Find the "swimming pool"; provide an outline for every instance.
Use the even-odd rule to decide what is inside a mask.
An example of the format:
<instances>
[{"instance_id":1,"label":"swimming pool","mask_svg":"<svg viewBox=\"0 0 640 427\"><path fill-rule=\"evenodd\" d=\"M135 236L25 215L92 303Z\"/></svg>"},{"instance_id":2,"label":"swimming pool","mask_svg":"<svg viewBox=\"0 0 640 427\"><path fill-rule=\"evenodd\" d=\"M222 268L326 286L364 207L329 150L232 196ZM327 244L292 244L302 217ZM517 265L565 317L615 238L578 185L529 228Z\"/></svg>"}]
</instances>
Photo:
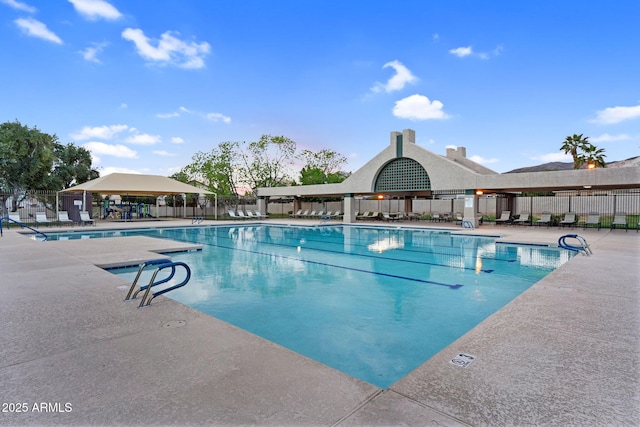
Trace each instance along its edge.
<instances>
[{"instance_id":1,"label":"swimming pool","mask_svg":"<svg viewBox=\"0 0 640 427\"><path fill-rule=\"evenodd\" d=\"M572 252L556 248L496 243L495 238L466 236L437 230L344 226L305 227L287 226L229 226L152 229L110 232L98 232L104 237L111 235L144 235L202 244L203 251L172 254L172 260L186 262L192 269L192 282L166 296L381 388L387 388L475 326L545 276L571 258ZM137 268L111 270L132 282Z\"/></svg>"}]
</instances>

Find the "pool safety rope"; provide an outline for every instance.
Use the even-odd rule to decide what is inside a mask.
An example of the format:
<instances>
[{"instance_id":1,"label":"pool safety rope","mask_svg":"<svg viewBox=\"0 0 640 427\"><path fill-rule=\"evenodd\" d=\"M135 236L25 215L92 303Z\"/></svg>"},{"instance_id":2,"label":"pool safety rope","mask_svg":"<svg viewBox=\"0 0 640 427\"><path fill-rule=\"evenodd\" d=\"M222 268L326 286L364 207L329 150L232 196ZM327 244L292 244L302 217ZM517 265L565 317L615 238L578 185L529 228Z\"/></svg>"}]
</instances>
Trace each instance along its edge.
<instances>
[{"instance_id":1,"label":"pool safety rope","mask_svg":"<svg viewBox=\"0 0 640 427\"><path fill-rule=\"evenodd\" d=\"M587 256L593 255L593 253L589 245L584 237L576 234L567 234L560 237L558 241L558 246L565 249L571 250L582 253ZM580 246L575 246L566 242L568 238L576 239Z\"/></svg>"}]
</instances>

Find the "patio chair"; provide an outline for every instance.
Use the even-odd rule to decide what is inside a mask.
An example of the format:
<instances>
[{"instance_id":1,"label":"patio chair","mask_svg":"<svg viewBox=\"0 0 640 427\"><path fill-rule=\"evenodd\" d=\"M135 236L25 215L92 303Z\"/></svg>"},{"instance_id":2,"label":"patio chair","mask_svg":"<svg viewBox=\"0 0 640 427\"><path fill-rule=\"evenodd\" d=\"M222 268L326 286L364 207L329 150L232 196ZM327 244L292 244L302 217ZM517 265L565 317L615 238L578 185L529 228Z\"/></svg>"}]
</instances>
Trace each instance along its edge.
<instances>
[{"instance_id":1,"label":"patio chair","mask_svg":"<svg viewBox=\"0 0 640 427\"><path fill-rule=\"evenodd\" d=\"M626 213L620 212L614 214L614 219L612 223L611 224L611 229L614 229L618 227L616 226L624 226L625 230L628 231L628 225L626 217Z\"/></svg>"},{"instance_id":2,"label":"patio chair","mask_svg":"<svg viewBox=\"0 0 640 427\"><path fill-rule=\"evenodd\" d=\"M291 218L295 218L301 215L302 211L302 209L300 209L295 213L293 213L289 215Z\"/></svg>"},{"instance_id":3,"label":"patio chair","mask_svg":"<svg viewBox=\"0 0 640 427\"><path fill-rule=\"evenodd\" d=\"M383 212L382 215L382 219L386 221L396 221L397 219L396 217L392 217L389 212Z\"/></svg>"},{"instance_id":4,"label":"patio chair","mask_svg":"<svg viewBox=\"0 0 640 427\"><path fill-rule=\"evenodd\" d=\"M541 225L545 224L549 227L551 225L552 217L551 213L547 212L543 212L541 215L541 218L535 222L537 225Z\"/></svg>"},{"instance_id":5,"label":"patio chair","mask_svg":"<svg viewBox=\"0 0 640 427\"><path fill-rule=\"evenodd\" d=\"M601 222L600 215L597 213L589 213L588 217L587 219L583 225L583 229L585 229L591 226L595 227L596 225L599 231L601 227Z\"/></svg>"},{"instance_id":6,"label":"patio chair","mask_svg":"<svg viewBox=\"0 0 640 427\"><path fill-rule=\"evenodd\" d=\"M495 224L503 224L510 223L512 220L511 215L511 211L507 211L509 210L505 211L502 211L500 218L496 218L495 222L497 223Z\"/></svg>"},{"instance_id":7,"label":"patio chair","mask_svg":"<svg viewBox=\"0 0 640 427\"><path fill-rule=\"evenodd\" d=\"M362 214L360 214L356 215L356 220L364 220L370 217L370 213L371 212L367 211Z\"/></svg>"},{"instance_id":8,"label":"patio chair","mask_svg":"<svg viewBox=\"0 0 640 427\"><path fill-rule=\"evenodd\" d=\"M374 211L369 217L369 219L374 220L379 220L380 218L380 213L378 211Z\"/></svg>"},{"instance_id":9,"label":"patio chair","mask_svg":"<svg viewBox=\"0 0 640 427\"><path fill-rule=\"evenodd\" d=\"M336 218L342 216L340 210L338 210L334 212L331 216L332 218Z\"/></svg>"},{"instance_id":10,"label":"patio chair","mask_svg":"<svg viewBox=\"0 0 640 427\"><path fill-rule=\"evenodd\" d=\"M237 216L241 219L249 219L249 217L245 215L243 211L239 209L237 211Z\"/></svg>"},{"instance_id":11,"label":"patio chair","mask_svg":"<svg viewBox=\"0 0 640 427\"><path fill-rule=\"evenodd\" d=\"M308 213L308 211L304 212L306 213L300 216L303 218L312 218L316 216L316 211L314 210L310 213Z\"/></svg>"},{"instance_id":12,"label":"patio chair","mask_svg":"<svg viewBox=\"0 0 640 427\"><path fill-rule=\"evenodd\" d=\"M458 224L462 224L463 219L464 219L462 214L458 212L456 212L453 217L457 225Z\"/></svg>"},{"instance_id":13,"label":"patio chair","mask_svg":"<svg viewBox=\"0 0 640 427\"><path fill-rule=\"evenodd\" d=\"M512 222L515 224L527 224L531 222L530 215L530 213L528 212L522 212L519 216L519 217Z\"/></svg>"},{"instance_id":14,"label":"patio chair","mask_svg":"<svg viewBox=\"0 0 640 427\"><path fill-rule=\"evenodd\" d=\"M228 212L229 216L233 219L244 219L239 216L232 210L228 210Z\"/></svg>"},{"instance_id":15,"label":"patio chair","mask_svg":"<svg viewBox=\"0 0 640 427\"><path fill-rule=\"evenodd\" d=\"M7 228L11 228L10 227L12 223L20 225L22 222L20 218L20 216L18 212L9 212L7 217L5 218L8 218L7 224ZM4 220L4 218L3 217L0 221Z\"/></svg>"},{"instance_id":16,"label":"patio chair","mask_svg":"<svg viewBox=\"0 0 640 427\"><path fill-rule=\"evenodd\" d=\"M36 216L35 225L37 226L40 224L51 224L51 222L46 216L46 212L36 212Z\"/></svg>"},{"instance_id":17,"label":"patio chair","mask_svg":"<svg viewBox=\"0 0 640 427\"><path fill-rule=\"evenodd\" d=\"M84 225L87 224L91 224L95 226L95 221L91 218L90 217L88 211L80 211L80 224Z\"/></svg>"},{"instance_id":18,"label":"patio chair","mask_svg":"<svg viewBox=\"0 0 640 427\"><path fill-rule=\"evenodd\" d=\"M576 225L577 221L576 213L574 212L566 212L564 216L563 220L559 223L561 227L564 227L565 225L573 227Z\"/></svg>"},{"instance_id":19,"label":"patio chair","mask_svg":"<svg viewBox=\"0 0 640 427\"><path fill-rule=\"evenodd\" d=\"M255 216L259 219L264 219L268 218L268 215L263 215L260 211L256 210L255 212Z\"/></svg>"},{"instance_id":20,"label":"patio chair","mask_svg":"<svg viewBox=\"0 0 640 427\"><path fill-rule=\"evenodd\" d=\"M247 210L246 213L246 218L249 219L255 219L258 217L255 217L253 213L249 210Z\"/></svg>"},{"instance_id":21,"label":"patio chair","mask_svg":"<svg viewBox=\"0 0 640 427\"><path fill-rule=\"evenodd\" d=\"M63 223L64 224L69 224L73 225L73 221L68 217L68 212L66 211L59 211L58 214L58 222L61 227Z\"/></svg>"}]
</instances>

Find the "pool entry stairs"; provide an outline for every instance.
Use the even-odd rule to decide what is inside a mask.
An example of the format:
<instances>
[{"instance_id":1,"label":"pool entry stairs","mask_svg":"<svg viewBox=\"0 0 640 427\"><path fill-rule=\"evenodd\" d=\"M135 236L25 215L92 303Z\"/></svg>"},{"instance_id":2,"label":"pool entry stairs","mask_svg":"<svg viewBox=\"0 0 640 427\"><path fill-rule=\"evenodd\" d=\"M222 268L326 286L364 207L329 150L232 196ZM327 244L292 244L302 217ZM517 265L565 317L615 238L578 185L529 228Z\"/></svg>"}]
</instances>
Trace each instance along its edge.
<instances>
[{"instance_id":1,"label":"pool entry stairs","mask_svg":"<svg viewBox=\"0 0 640 427\"><path fill-rule=\"evenodd\" d=\"M582 253L584 255L589 256L593 254L591 249L585 238L577 234L567 234L560 237L558 241L558 246L565 249L571 250ZM574 243L570 244L566 242L566 239L575 239L578 244Z\"/></svg>"},{"instance_id":2,"label":"pool entry stairs","mask_svg":"<svg viewBox=\"0 0 640 427\"><path fill-rule=\"evenodd\" d=\"M124 301L135 299L140 292L144 291L138 308L149 306L155 297L186 285L190 279L191 275L191 271L188 265L183 262L175 262L168 259L157 259L147 261L141 264L134 280ZM152 287L166 283L173 279L176 272L176 267L181 267L185 269L186 275L182 282L156 292L150 292ZM150 280L147 285L141 285L134 293L134 290L143 272L148 267L156 267L152 275ZM168 268L172 268L170 273L167 277L155 281L159 272Z\"/></svg>"}]
</instances>

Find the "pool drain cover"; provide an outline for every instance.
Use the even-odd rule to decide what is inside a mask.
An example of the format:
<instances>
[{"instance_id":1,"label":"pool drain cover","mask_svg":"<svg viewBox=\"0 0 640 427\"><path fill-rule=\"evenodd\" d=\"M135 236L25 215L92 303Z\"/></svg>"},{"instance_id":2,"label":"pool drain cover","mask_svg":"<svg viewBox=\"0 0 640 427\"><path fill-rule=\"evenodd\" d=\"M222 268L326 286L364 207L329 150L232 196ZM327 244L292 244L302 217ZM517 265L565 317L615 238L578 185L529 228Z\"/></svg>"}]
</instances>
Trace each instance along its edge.
<instances>
[{"instance_id":1,"label":"pool drain cover","mask_svg":"<svg viewBox=\"0 0 640 427\"><path fill-rule=\"evenodd\" d=\"M165 328L178 328L182 327L186 325L186 321L180 320L176 320L172 321L169 321L163 324L162 327Z\"/></svg>"},{"instance_id":2,"label":"pool drain cover","mask_svg":"<svg viewBox=\"0 0 640 427\"><path fill-rule=\"evenodd\" d=\"M458 353L450 362L450 363L460 367L466 367L470 365L475 359L475 356L463 353Z\"/></svg>"}]
</instances>

